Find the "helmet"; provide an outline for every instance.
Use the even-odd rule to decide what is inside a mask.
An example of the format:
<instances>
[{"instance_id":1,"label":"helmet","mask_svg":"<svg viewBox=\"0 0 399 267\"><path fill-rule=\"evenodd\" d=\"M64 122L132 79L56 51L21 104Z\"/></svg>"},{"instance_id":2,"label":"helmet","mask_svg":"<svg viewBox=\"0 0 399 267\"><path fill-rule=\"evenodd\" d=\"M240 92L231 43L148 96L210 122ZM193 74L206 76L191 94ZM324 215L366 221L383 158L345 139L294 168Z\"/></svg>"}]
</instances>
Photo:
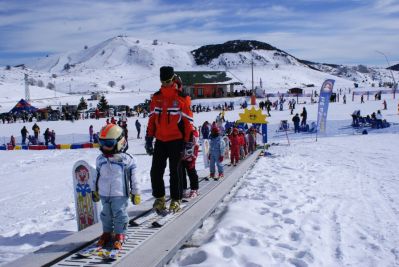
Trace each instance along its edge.
<instances>
[{"instance_id":1,"label":"helmet","mask_svg":"<svg viewBox=\"0 0 399 267\"><path fill-rule=\"evenodd\" d=\"M212 126L211 131L211 132L215 134L219 134L220 132L219 126L218 128L215 124L215 126Z\"/></svg>"},{"instance_id":2,"label":"helmet","mask_svg":"<svg viewBox=\"0 0 399 267\"><path fill-rule=\"evenodd\" d=\"M101 129L99 137L100 150L105 154L114 154L122 152L125 152L127 149L127 143L125 138L123 129L119 126L114 124L108 124Z\"/></svg>"}]
</instances>

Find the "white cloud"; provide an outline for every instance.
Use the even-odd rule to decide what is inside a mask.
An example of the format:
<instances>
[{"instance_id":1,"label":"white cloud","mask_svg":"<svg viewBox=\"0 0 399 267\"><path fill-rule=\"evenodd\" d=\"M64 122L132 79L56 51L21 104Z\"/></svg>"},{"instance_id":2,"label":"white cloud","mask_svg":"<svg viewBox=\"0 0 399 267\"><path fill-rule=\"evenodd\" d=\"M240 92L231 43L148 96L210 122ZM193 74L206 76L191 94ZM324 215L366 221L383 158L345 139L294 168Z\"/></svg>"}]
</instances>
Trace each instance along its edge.
<instances>
[{"instance_id":1,"label":"white cloud","mask_svg":"<svg viewBox=\"0 0 399 267\"><path fill-rule=\"evenodd\" d=\"M66 0L56 1L41 0L33 2L27 2L21 7L18 1L0 2L0 8L6 12L0 17L0 38L7 41L0 43L1 52L61 52L80 49L85 45L93 45L119 34L124 34L139 38L164 40L176 43L200 45L222 42L235 39L253 39L267 42L292 54L297 57L310 60L337 63L344 61L351 62L374 60L374 49L380 49L398 59L396 33L399 29L399 19L391 14L399 11L398 1L381 0L370 3L359 1L358 7L340 11L325 9L318 12L310 12L297 6L280 4L276 5L264 3L254 6L249 2L216 3L214 1L188 2L173 4L155 0L129 1L94 1ZM297 1L310 3L314 0L301 0ZM14 11L20 9L19 13Z\"/></svg>"}]
</instances>

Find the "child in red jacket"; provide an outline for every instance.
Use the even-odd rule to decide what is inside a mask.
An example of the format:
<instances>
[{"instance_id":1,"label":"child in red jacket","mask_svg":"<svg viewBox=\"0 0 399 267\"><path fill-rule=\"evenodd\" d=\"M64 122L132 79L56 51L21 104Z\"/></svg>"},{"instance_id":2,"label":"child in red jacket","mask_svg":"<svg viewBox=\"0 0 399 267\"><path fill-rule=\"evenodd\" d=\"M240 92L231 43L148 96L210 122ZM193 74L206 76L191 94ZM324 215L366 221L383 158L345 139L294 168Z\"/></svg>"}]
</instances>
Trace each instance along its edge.
<instances>
[{"instance_id":1,"label":"child in red jacket","mask_svg":"<svg viewBox=\"0 0 399 267\"><path fill-rule=\"evenodd\" d=\"M232 134L229 137L230 141L231 157L231 164L235 166L238 162L240 157L240 140L238 134L238 130L237 128L233 128Z\"/></svg>"}]
</instances>

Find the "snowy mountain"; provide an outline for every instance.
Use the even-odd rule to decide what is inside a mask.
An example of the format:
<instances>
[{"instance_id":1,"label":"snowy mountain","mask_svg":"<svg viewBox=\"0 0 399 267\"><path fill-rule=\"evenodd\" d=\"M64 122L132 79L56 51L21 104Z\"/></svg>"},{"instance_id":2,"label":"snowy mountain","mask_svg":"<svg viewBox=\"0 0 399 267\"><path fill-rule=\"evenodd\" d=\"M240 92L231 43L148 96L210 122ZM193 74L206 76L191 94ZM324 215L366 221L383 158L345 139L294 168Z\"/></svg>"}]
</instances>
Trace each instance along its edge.
<instances>
[{"instance_id":1,"label":"snowy mountain","mask_svg":"<svg viewBox=\"0 0 399 267\"><path fill-rule=\"evenodd\" d=\"M154 92L159 88L159 68L164 65L172 65L176 71L194 71L215 70L226 71L231 77L243 82L245 88L252 88L252 62L254 67L254 82L256 87L262 79L265 90L271 92L283 92L292 87L305 87L311 83L318 88L325 79L331 78L336 80L336 88L352 88L355 82L362 87L377 86L382 83L391 81L390 71L382 68L372 68L364 66L347 66L316 63L299 59L269 44L251 40L234 40L222 44L208 45L200 47L187 46L156 40L145 40L124 36L117 36L90 47L86 46L80 51L68 52L42 58L28 65L29 69L21 70L21 68L0 69L0 90L9 90L2 88L7 84L6 88L16 88L20 89L23 84L23 73L28 72L33 86L43 85L55 91L68 94L78 94L82 95L97 91L105 93L139 92L143 91Z\"/></svg>"}]
</instances>

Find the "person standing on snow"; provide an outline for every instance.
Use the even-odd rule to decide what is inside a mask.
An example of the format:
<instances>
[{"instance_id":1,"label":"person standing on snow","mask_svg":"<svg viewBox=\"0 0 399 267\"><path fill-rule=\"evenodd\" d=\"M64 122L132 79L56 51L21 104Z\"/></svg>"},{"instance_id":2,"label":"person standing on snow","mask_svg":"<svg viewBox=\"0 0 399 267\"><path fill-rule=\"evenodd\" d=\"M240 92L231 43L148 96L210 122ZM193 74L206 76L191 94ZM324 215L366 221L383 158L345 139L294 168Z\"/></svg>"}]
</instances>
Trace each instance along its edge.
<instances>
[{"instance_id":1,"label":"person standing on snow","mask_svg":"<svg viewBox=\"0 0 399 267\"><path fill-rule=\"evenodd\" d=\"M232 134L229 137L230 141L231 157L231 163L234 167L239 162L240 154L240 139L238 135L238 130L237 128L233 128Z\"/></svg>"},{"instance_id":2,"label":"person standing on snow","mask_svg":"<svg viewBox=\"0 0 399 267\"><path fill-rule=\"evenodd\" d=\"M183 188L187 190L187 185L186 172L188 176L190 181L190 190L183 193L184 198L194 198L198 196L199 180L197 172L195 166L196 160L198 156L199 148L198 139L199 141L199 132L193 125L193 129L191 133L189 141L194 144L190 146L194 148L190 151L187 150L184 156L182 164L183 170Z\"/></svg>"},{"instance_id":3,"label":"person standing on snow","mask_svg":"<svg viewBox=\"0 0 399 267\"><path fill-rule=\"evenodd\" d=\"M40 127L35 123L32 127L32 131L33 129L35 139L38 141L40 131Z\"/></svg>"},{"instance_id":4,"label":"person standing on snow","mask_svg":"<svg viewBox=\"0 0 399 267\"><path fill-rule=\"evenodd\" d=\"M292 120L294 124L294 133L299 133L299 128L300 120L299 115L297 112L296 114L292 119Z\"/></svg>"},{"instance_id":5,"label":"person standing on snow","mask_svg":"<svg viewBox=\"0 0 399 267\"><path fill-rule=\"evenodd\" d=\"M27 131L26 126L22 126L24 127L21 129L22 143L22 145L25 145L26 143L26 139L28 135L28 129Z\"/></svg>"},{"instance_id":6,"label":"person standing on snow","mask_svg":"<svg viewBox=\"0 0 399 267\"><path fill-rule=\"evenodd\" d=\"M93 141L93 133L94 135L93 125L90 125L89 129L89 133L90 143L94 142Z\"/></svg>"},{"instance_id":7,"label":"person standing on snow","mask_svg":"<svg viewBox=\"0 0 399 267\"><path fill-rule=\"evenodd\" d=\"M113 240L113 249L121 250L126 238L126 234L129 218L127 211L129 196L134 206L140 204L141 199L138 182L136 178L136 159L126 152L127 148L127 143L123 133L123 129L115 124L110 124L105 126L101 129L99 139L100 149L102 154L97 157L96 164L97 176L95 180L96 189L92 194L94 202L101 201L103 208L100 217L102 222L103 232L96 244L101 247Z\"/></svg>"},{"instance_id":8,"label":"person standing on snow","mask_svg":"<svg viewBox=\"0 0 399 267\"><path fill-rule=\"evenodd\" d=\"M55 141L56 135L54 130L52 130L49 136L50 138L50 143L54 146L56 146Z\"/></svg>"},{"instance_id":9,"label":"person standing on snow","mask_svg":"<svg viewBox=\"0 0 399 267\"><path fill-rule=\"evenodd\" d=\"M307 116L307 112L305 107L303 107L303 110L301 114L302 119L301 123L302 124L300 125L305 127L306 126Z\"/></svg>"},{"instance_id":10,"label":"person standing on snow","mask_svg":"<svg viewBox=\"0 0 399 267\"><path fill-rule=\"evenodd\" d=\"M192 113L190 109L189 97L180 90L181 82L177 75L175 75L173 67L167 66L160 67L160 79L162 84L160 90L152 96L150 106L150 111L146 136L146 142L145 147L148 154L153 156L150 174L151 175L152 195L156 198L153 207L158 213L166 210L165 187L163 177L167 161L169 158L170 182L170 191L171 201L169 211L174 212L179 211L182 198L183 190L181 167L182 154L192 149L192 144L188 143L192 129ZM153 147L153 140L155 136L155 147Z\"/></svg>"},{"instance_id":11,"label":"person standing on snow","mask_svg":"<svg viewBox=\"0 0 399 267\"><path fill-rule=\"evenodd\" d=\"M138 119L136 119L135 125L137 132L137 139L140 139L141 125Z\"/></svg>"},{"instance_id":12,"label":"person standing on snow","mask_svg":"<svg viewBox=\"0 0 399 267\"><path fill-rule=\"evenodd\" d=\"M224 152L225 144L221 136L220 135L220 131L218 127L214 125L211 129L210 142L209 154L210 166L210 178L215 179L217 179L215 175L215 165L217 165L218 171L218 177L219 179L224 177L224 172L223 174L224 169L222 164L224 157Z\"/></svg>"},{"instance_id":13,"label":"person standing on snow","mask_svg":"<svg viewBox=\"0 0 399 267\"><path fill-rule=\"evenodd\" d=\"M50 139L50 137L51 133L48 127L45 131L46 132L42 135L44 135L45 144L47 147Z\"/></svg>"}]
</instances>

